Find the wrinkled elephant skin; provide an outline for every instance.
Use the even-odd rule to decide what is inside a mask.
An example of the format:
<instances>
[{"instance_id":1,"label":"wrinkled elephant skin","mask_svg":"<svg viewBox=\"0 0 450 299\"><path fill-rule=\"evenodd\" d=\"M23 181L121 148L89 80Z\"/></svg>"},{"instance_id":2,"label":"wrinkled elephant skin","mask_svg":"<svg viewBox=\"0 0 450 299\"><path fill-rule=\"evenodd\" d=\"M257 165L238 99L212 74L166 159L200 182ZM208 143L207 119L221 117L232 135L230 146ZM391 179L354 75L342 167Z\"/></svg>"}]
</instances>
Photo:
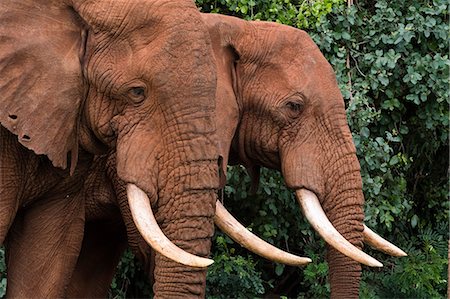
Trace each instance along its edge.
<instances>
[{"instance_id":1,"label":"wrinkled elephant skin","mask_svg":"<svg viewBox=\"0 0 450 299\"><path fill-rule=\"evenodd\" d=\"M98 186L93 155L113 150L117 162L114 169L121 181L134 184L147 194L163 233L177 246L190 253L203 257L209 255L218 180L218 156L215 137L215 111L216 69L208 32L194 3L186 0L124 1L103 0L21 1L5 0L0 3L0 119L1 126L0 171L0 244L6 239L8 262L8 297L62 297L82 246L85 215L92 212L92 206L85 206L86 195ZM202 296L204 292L206 269L183 266L157 253L156 258L154 291L157 297ZM183 272L191 278L185 281ZM88 231L86 240L91 239Z\"/></svg>"}]
</instances>

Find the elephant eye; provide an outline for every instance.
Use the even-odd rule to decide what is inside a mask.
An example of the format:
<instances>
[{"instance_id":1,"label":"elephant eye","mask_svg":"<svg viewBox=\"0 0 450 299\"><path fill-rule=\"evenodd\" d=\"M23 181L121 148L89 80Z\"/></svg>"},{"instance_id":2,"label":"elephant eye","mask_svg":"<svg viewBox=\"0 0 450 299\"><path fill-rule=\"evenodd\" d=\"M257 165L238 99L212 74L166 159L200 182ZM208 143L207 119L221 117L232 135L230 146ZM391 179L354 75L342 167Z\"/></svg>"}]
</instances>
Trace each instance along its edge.
<instances>
[{"instance_id":1,"label":"elephant eye","mask_svg":"<svg viewBox=\"0 0 450 299\"><path fill-rule=\"evenodd\" d=\"M146 97L145 87L133 87L129 89L128 93L129 97L133 103L137 104L142 102Z\"/></svg>"},{"instance_id":2,"label":"elephant eye","mask_svg":"<svg viewBox=\"0 0 450 299\"><path fill-rule=\"evenodd\" d=\"M290 101L286 103L286 106L293 115L294 113L294 116L298 115L303 109L303 104L299 102Z\"/></svg>"}]
</instances>

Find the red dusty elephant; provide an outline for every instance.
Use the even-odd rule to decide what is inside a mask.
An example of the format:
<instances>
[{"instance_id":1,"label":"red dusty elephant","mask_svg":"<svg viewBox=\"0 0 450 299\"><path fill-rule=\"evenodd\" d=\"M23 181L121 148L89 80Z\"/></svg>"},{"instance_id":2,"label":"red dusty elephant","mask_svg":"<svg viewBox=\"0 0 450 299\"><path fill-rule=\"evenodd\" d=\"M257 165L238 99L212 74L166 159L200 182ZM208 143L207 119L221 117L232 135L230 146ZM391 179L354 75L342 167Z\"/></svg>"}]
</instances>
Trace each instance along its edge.
<instances>
[{"instance_id":1,"label":"red dusty elephant","mask_svg":"<svg viewBox=\"0 0 450 299\"><path fill-rule=\"evenodd\" d=\"M85 218L84 189L94 154L106 153L110 148L116 151L118 177L128 184L129 189L148 196L142 204L157 207L153 216L148 209L143 220L158 219L156 250L156 295L163 298L190 295L201 296L204 291L206 268L212 261L207 259L214 227L213 219L218 185L218 155L215 137L216 66L207 29L194 3L187 0L119 0L1 0L0 8L0 245L5 241L7 252L8 280L7 297L65 297L67 285L81 249ZM191 276L188 283L185 275Z\"/></svg>"},{"instance_id":2,"label":"red dusty elephant","mask_svg":"<svg viewBox=\"0 0 450 299\"><path fill-rule=\"evenodd\" d=\"M203 18L208 24L218 68L217 108L226 116L218 113L216 122L218 130L221 154L226 164L242 164L247 168L254 181L258 180L259 168L263 166L281 171L288 188L293 189L304 214L313 227L329 245L327 259L329 266L331 293L333 298L358 298L361 269L360 263L375 267L383 265L362 252L363 240L380 249L394 255L403 256L404 252L379 237L364 225L362 182L356 151L346 119L344 102L331 67L312 40L305 32L288 26L265 22L248 22L231 17L204 14ZM218 206L216 213L216 223L222 228L226 222L220 221L217 216L228 214Z\"/></svg>"},{"instance_id":3,"label":"red dusty elephant","mask_svg":"<svg viewBox=\"0 0 450 299\"><path fill-rule=\"evenodd\" d=\"M314 228L329 245L327 259L329 264L332 298L358 298L361 263L371 266L380 267L380 263L361 251L364 241L392 255L403 256L404 252L373 233L363 223L363 197L359 163L346 119L344 103L332 69L319 50L305 32L287 26L264 22L248 22L231 17L205 14L202 18L208 26L217 64L218 84L216 98L216 125L224 174L227 164L243 164L256 182L260 166L281 170L289 189L294 190L302 210ZM219 227L244 246L265 257L275 261L292 265L300 265L310 261L305 258L296 257L272 247L246 230L217 202L215 220ZM119 205L128 231L128 242L137 255L151 272L151 250L138 234L126 201L124 184L112 175L112 187L117 195L117 200L110 203ZM91 272L92 265L84 261L93 260L97 251L91 250L92 245L88 239L70 289L75 294L93 295L82 279ZM112 277L114 266L106 256L101 265L108 277ZM107 284L97 288L100 293L107 290ZM112 161L110 167L114 168Z\"/></svg>"}]
</instances>

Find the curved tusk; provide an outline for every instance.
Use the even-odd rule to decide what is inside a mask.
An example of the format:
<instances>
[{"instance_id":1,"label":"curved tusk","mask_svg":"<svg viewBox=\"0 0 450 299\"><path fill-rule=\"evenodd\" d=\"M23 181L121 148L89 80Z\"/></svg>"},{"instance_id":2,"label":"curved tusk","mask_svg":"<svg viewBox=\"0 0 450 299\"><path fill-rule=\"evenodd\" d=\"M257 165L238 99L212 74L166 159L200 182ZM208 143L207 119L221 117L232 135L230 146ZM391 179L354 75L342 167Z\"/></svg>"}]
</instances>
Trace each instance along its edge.
<instances>
[{"instance_id":1,"label":"curved tusk","mask_svg":"<svg viewBox=\"0 0 450 299\"><path fill-rule=\"evenodd\" d=\"M301 257L299 257L279 249L261 239L252 233L236 220L223 206L218 200L216 203L216 209L214 221L219 228L239 244L251 251L265 258L276 262L294 266L301 266L310 263L312 259Z\"/></svg>"},{"instance_id":2,"label":"curved tusk","mask_svg":"<svg viewBox=\"0 0 450 299\"><path fill-rule=\"evenodd\" d=\"M325 214L316 195L311 191L304 189L296 190L297 199L302 209L305 216L313 227L326 242L340 252L356 261L371 267L382 267L383 265L378 261L365 253L353 245L342 236L333 226Z\"/></svg>"},{"instance_id":3,"label":"curved tusk","mask_svg":"<svg viewBox=\"0 0 450 299\"><path fill-rule=\"evenodd\" d=\"M402 250L393 244L383 238L374 232L369 228L365 225L364 224L364 229L363 234L364 238L364 242L376 249L377 249L383 252L392 256L400 257L407 256L407 254Z\"/></svg>"},{"instance_id":4,"label":"curved tusk","mask_svg":"<svg viewBox=\"0 0 450 299\"><path fill-rule=\"evenodd\" d=\"M139 231L148 244L156 251L170 259L181 264L193 267L206 267L212 264L215 261L205 258L196 256L181 249L174 244L164 235L156 221L151 208L150 201L145 192L133 184L127 184L127 191L128 201L134 222Z\"/></svg>"}]
</instances>

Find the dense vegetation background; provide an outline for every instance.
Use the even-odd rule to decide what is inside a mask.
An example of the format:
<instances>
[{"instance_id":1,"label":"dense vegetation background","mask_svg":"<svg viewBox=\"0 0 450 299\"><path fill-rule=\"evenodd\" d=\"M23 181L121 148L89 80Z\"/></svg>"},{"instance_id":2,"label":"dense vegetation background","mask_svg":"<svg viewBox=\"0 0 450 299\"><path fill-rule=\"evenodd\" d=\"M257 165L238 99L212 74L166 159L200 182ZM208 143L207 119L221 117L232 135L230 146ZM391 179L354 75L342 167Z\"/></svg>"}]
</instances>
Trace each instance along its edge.
<instances>
[{"instance_id":1,"label":"dense vegetation background","mask_svg":"<svg viewBox=\"0 0 450 299\"><path fill-rule=\"evenodd\" d=\"M449 45L448 0L392 1L355 1L351 6L346 0L282 0L196 0L202 12L214 12L236 16L251 20L271 20L307 30L333 66L346 102L348 118L361 163L365 197L365 223L370 227L405 250L410 256L403 258L392 258L369 248L364 250L385 264L382 269L363 268L361 298L445 298L447 283L447 267L449 195L448 177L449 165ZM329 296L324 242L312 231L309 225L302 217L292 193L284 188L283 180L277 172L263 169L260 187L256 195L248 194L250 182L243 168L237 167L230 170L228 184L225 190L225 205L233 214L258 235L281 248L313 259L313 263L303 268L295 268L269 262L250 253L219 232L214 237L213 256L215 261L208 274L208 298L250 298L268 296L295 298L320 298ZM114 298L147 296L151 290L132 255L128 252L124 255L109 295ZM6 282L5 265L0 263L0 298L4 293ZM0 249L0 261L4 254Z\"/></svg>"}]
</instances>

